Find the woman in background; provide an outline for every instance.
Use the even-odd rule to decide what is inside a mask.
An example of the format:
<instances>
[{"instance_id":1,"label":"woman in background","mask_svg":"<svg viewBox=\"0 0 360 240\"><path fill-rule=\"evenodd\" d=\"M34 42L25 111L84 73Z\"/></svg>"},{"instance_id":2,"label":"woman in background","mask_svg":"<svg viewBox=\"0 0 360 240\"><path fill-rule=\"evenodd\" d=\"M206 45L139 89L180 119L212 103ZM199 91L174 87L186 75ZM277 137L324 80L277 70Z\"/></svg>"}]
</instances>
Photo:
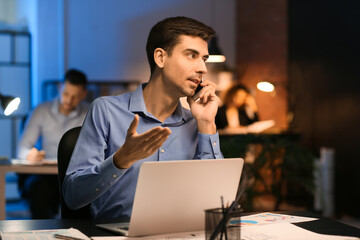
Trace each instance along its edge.
<instances>
[{"instance_id":1,"label":"woman in background","mask_svg":"<svg viewBox=\"0 0 360 240\"><path fill-rule=\"evenodd\" d=\"M242 126L247 126L257 121L258 121L257 106L254 98L246 87L240 84L236 84L229 89L226 94L224 100L224 104L220 107L219 107L215 122L218 129L231 128L238 128Z\"/></svg>"}]
</instances>

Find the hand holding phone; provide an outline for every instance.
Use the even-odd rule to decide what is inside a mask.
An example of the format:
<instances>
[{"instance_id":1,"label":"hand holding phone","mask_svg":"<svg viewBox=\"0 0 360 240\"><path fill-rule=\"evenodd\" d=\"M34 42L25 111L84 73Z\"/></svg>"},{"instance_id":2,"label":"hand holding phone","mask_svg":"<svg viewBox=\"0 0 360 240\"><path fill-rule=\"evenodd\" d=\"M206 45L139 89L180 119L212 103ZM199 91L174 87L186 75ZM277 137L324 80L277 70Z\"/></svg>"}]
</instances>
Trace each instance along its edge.
<instances>
[{"instance_id":1,"label":"hand holding phone","mask_svg":"<svg viewBox=\"0 0 360 240\"><path fill-rule=\"evenodd\" d=\"M192 97L192 100L196 102L199 100L200 90L204 87L202 86L201 85L202 81L203 83L203 79L202 77L201 81L197 87L195 91L195 93Z\"/></svg>"}]
</instances>

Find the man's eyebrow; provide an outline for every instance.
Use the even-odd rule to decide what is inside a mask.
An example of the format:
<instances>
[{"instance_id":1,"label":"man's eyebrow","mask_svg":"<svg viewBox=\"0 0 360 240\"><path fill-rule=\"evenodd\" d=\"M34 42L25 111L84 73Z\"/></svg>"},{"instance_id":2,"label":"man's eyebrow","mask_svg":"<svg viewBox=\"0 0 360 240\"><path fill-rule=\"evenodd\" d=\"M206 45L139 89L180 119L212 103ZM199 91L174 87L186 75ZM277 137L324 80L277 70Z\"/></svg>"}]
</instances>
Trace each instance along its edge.
<instances>
[{"instance_id":1,"label":"man's eyebrow","mask_svg":"<svg viewBox=\"0 0 360 240\"><path fill-rule=\"evenodd\" d=\"M200 52L199 51L195 49L188 48L183 51L185 52L191 52L195 54L200 54Z\"/></svg>"},{"instance_id":2,"label":"man's eyebrow","mask_svg":"<svg viewBox=\"0 0 360 240\"><path fill-rule=\"evenodd\" d=\"M189 48L187 49L185 49L184 52L191 52L195 54L199 55L200 53L198 50ZM208 59L209 57L208 53L207 55L202 56L202 58Z\"/></svg>"}]
</instances>

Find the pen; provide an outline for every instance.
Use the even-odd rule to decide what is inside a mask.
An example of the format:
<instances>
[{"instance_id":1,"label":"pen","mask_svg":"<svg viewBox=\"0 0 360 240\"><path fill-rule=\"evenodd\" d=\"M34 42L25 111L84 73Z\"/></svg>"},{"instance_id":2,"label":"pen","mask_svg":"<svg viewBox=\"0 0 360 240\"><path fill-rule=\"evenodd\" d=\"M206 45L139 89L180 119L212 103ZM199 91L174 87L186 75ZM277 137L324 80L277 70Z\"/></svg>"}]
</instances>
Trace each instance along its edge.
<instances>
[{"instance_id":1,"label":"pen","mask_svg":"<svg viewBox=\"0 0 360 240\"><path fill-rule=\"evenodd\" d=\"M54 234L54 237L58 239L69 240L85 240L80 238L64 235L58 234Z\"/></svg>"},{"instance_id":2,"label":"pen","mask_svg":"<svg viewBox=\"0 0 360 240\"><path fill-rule=\"evenodd\" d=\"M224 223L225 225L229 218L229 213L230 213L236 209L237 205L238 202L240 198L245 190L245 188L242 188L237 194L236 198L230 206L226 210L225 216L221 219L219 223L215 229L215 230L210 237L210 240L214 240L217 236L223 225Z\"/></svg>"}]
</instances>

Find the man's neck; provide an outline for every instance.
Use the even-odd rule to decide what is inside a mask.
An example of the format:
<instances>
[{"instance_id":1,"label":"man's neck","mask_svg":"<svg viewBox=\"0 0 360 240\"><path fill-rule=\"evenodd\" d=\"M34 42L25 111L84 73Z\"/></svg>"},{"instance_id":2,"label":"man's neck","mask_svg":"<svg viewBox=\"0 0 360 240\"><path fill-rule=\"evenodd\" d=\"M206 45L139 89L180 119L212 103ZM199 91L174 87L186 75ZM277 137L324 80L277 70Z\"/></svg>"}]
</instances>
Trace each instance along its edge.
<instances>
[{"instance_id":1,"label":"man's neck","mask_svg":"<svg viewBox=\"0 0 360 240\"><path fill-rule=\"evenodd\" d=\"M175 110L178 104L179 99L174 92L169 90L165 85L161 78L152 76L148 83L144 89L143 94L146 107L148 112L155 116L158 120L162 122L168 118Z\"/></svg>"}]
</instances>

